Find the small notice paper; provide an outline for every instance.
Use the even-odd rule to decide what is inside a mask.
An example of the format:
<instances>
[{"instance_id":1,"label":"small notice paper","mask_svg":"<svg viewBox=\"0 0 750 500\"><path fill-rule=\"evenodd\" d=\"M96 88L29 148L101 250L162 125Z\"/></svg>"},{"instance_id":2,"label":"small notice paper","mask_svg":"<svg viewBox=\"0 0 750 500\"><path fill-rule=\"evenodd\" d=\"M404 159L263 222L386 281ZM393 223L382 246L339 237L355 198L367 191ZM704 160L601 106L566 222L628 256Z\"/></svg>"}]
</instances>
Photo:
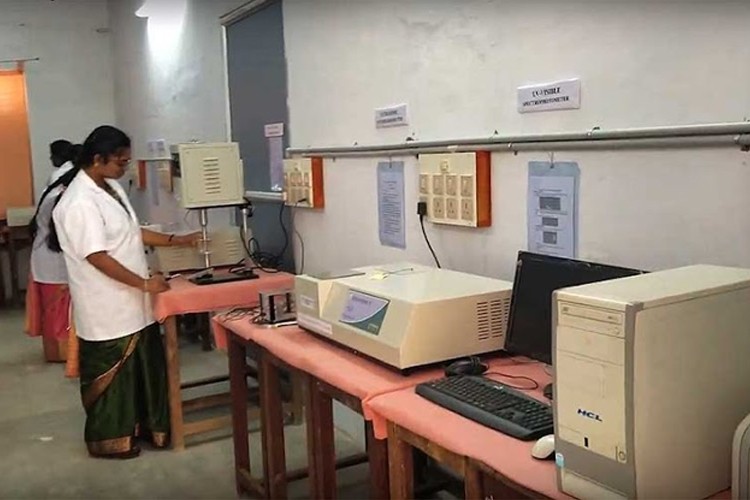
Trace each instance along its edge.
<instances>
[{"instance_id":1,"label":"small notice paper","mask_svg":"<svg viewBox=\"0 0 750 500\"><path fill-rule=\"evenodd\" d=\"M379 231L379 238L382 245L406 249L405 230L404 191L404 164L401 160L397 162L382 162L378 163L377 176Z\"/></svg>"},{"instance_id":2,"label":"small notice paper","mask_svg":"<svg viewBox=\"0 0 750 500\"><path fill-rule=\"evenodd\" d=\"M581 87L579 78L548 83L518 87L518 102L517 104L519 113L526 113L555 110L572 109L580 109Z\"/></svg>"},{"instance_id":3,"label":"small notice paper","mask_svg":"<svg viewBox=\"0 0 750 500\"><path fill-rule=\"evenodd\" d=\"M274 123L264 125L264 134L267 141L270 175L271 191L283 191L283 167L284 153L283 149L284 123Z\"/></svg>"},{"instance_id":4,"label":"small notice paper","mask_svg":"<svg viewBox=\"0 0 750 500\"><path fill-rule=\"evenodd\" d=\"M375 110L375 120L376 128L384 128L408 125L408 108L407 104L402 104L385 108L380 108Z\"/></svg>"}]
</instances>

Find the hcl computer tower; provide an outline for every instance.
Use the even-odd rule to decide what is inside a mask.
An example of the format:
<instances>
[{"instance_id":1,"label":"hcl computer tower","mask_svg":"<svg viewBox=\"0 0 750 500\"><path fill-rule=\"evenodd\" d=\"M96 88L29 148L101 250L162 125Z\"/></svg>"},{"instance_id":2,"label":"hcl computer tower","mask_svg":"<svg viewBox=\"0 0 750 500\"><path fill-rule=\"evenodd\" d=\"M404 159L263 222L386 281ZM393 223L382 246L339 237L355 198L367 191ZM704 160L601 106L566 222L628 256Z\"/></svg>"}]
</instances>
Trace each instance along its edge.
<instances>
[{"instance_id":1,"label":"hcl computer tower","mask_svg":"<svg viewBox=\"0 0 750 500\"><path fill-rule=\"evenodd\" d=\"M731 455L733 434L740 422L750 411L750 270L699 265L563 289L554 292L553 337L555 384L554 412L558 482L561 491L580 498L704 498L731 486Z\"/></svg>"}]
</instances>

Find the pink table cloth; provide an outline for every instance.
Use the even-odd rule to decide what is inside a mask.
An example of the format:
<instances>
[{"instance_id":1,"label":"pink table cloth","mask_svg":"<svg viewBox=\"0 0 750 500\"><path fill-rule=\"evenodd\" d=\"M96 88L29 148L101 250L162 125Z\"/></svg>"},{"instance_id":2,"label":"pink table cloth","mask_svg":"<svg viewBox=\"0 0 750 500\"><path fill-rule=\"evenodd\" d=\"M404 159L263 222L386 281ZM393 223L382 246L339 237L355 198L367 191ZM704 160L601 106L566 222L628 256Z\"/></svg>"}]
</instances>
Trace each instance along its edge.
<instances>
[{"instance_id":1,"label":"pink table cloth","mask_svg":"<svg viewBox=\"0 0 750 500\"><path fill-rule=\"evenodd\" d=\"M214 320L217 347L226 349L228 330L239 337L258 344L286 363L360 399L365 419L372 421L375 438L387 439L387 422L391 421L459 455L469 457L482 462L517 484L548 497L566 499L571 498L557 489L554 461L539 461L530 456L534 442L524 442L478 424L428 401L414 393L414 387L419 383L442 376L442 369L430 368L405 376L326 341L297 327L267 328L252 324L250 318L228 319L219 314ZM552 380L543 364L524 358L495 358L486 361L490 366L487 376L514 387L531 387L531 381L512 377L527 377L538 384L537 388L525 392L543 401L542 388ZM723 492L714 498L729 498L728 492Z\"/></svg>"},{"instance_id":2,"label":"pink table cloth","mask_svg":"<svg viewBox=\"0 0 750 500\"><path fill-rule=\"evenodd\" d=\"M480 461L517 484L551 498L571 498L557 490L556 473L554 461L541 461L530 457L534 441L524 442L476 423L430 402L416 394L413 387L401 390L376 397L370 401L370 409L379 421L390 421L454 453ZM529 381L504 377L497 373L528 377L539 383L539 388L525 392L536 398L544 400L541 390L551 379L541 363L525 362L505 358L491 361L488 376L511 386L529 387ZM376 437L385 438L386 429L376 428Z\"/></svg>"},{"instance_id":3,"label":"pink table cloth","mask_svg":"<svg viewBox=\"0 0 750 500\"><path fill-rule=\"evenodd\" d=\"M231 319L219 315L214 318L216 342L217 348L226 348L226 340L227 330L240 337L258 344L286 363L304 372L361 400L364 419L372 420L375 428L384 429L380 434L381 439L385 438L386 424L384 420L377 421L378 417L370 411L369 402L375 397L440 377L443 373L442 369L433 368L422 370L406 376L337 346L295 326L269 329L252 324L249 318Z\"/></svg>"},{"instance_id":4,"label":"pink table cloth","mask_svg":"<svg viewBox=\"0 0 750 500\"><path fill-rule=\"evenodd\" d=\"M157 321L164 322L168 317L183 314L209 312L238 307L250 307L258 304L258 294L261 291L288 288L294 287L294 276L287 273L268 273L261 271L256 271L260 278L256 279L209 285L196 285L181 277L170 280L170 290L156 296L153 303L154 316Z\"/></svg>"}]
</instances>

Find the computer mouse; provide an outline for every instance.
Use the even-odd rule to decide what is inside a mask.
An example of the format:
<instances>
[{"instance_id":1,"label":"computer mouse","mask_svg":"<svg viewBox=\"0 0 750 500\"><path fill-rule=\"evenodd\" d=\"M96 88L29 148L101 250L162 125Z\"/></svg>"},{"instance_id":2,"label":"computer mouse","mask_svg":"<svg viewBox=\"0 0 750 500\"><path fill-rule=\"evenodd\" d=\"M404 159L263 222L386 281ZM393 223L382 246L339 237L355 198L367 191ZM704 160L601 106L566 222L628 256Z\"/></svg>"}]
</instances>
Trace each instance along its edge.
<instances>
[{"instance_id":1,"label":"computer mouse","mask_svg":"<svg viewBox=\"0 0 750 500\"><path fill-rule=\"evenodd\" d=\"M473 357L463 360L459 360L452 363L445 368L445 375L449 377L451 376L468 375L472 376L481 375L488 370L488 366L480 361L479 357Z\"/></svg>"},{"instance_id":2,"label":"computer mouse","mask_svg":"<svg viewBox=\"0 0 750 500\"><path fill-rule=\"evenodd\" d=\"M553 400L554 394L553 388L553 384L551 383L546 385L543 389L543 394L549 401Z\"/></svg>"},{"instance_id":3,"label":"computer mouse","mask_svg":"<svg viewBox=\"0 0 750 500\"><path fill-rule=\"evenodd\" d=\"M534 458L542 460L551 459L554 457L555 442L555 438L553 434L543 436L543 437L536 441L532 449L531 455Z\"/></svg>"}]
</instances>

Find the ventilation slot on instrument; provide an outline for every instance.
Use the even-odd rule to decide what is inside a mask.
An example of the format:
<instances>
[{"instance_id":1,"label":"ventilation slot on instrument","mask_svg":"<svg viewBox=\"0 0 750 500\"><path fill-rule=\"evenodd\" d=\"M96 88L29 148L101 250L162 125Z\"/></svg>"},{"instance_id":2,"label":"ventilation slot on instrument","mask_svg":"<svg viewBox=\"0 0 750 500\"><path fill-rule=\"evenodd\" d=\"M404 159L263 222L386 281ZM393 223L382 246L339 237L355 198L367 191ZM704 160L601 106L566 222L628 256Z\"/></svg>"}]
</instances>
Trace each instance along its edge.
<instances>
[{"instance_id":1,"label":"ventilation slot on instrument","mask_svg":"<svg viewBox=\"0 0 750 500\"><path fill-rule=\"evenodd\" d=\"M510 311L510 298L505 298L501 299L492 300L489 306L490 328L490 334L492 338L500 338L505 335Z\"/></svg>"},{"instance_id":2,"label":"ventilation slot on instrument","mask_svg":"<svg viewBox=\"0 0 750 500\"><path fill-rule=\"evenodd\" d=\"M479 341L489 340L491 336L491 328L490 305L487 301L477 303L476 307L477 321L477 333Z\"/></svg>"},{"instance_id":3,"label":"ventilation slot on instrument","mask_svg":"<svg viewBox=\"0 0 750 500\"><path fill-rule=\"evenodd\" d=\"M244 248L240 240L231 240L226 242L226 248L225 246L226 251L229 256L235 256L241 258L244 252Z\"/></svg>"},{"instance_id":4,"label":"ventilation slot on instrument","mask_svg":"<svg viewBox=\"0 0 750 500\"><path fill-rule=\"evenodd\" d=\"M221 171L218 158L203 158L203 180L205 193L209 195L213 194L220 195L222 190L222 186Z\"/></svg>"}]
</instances>

